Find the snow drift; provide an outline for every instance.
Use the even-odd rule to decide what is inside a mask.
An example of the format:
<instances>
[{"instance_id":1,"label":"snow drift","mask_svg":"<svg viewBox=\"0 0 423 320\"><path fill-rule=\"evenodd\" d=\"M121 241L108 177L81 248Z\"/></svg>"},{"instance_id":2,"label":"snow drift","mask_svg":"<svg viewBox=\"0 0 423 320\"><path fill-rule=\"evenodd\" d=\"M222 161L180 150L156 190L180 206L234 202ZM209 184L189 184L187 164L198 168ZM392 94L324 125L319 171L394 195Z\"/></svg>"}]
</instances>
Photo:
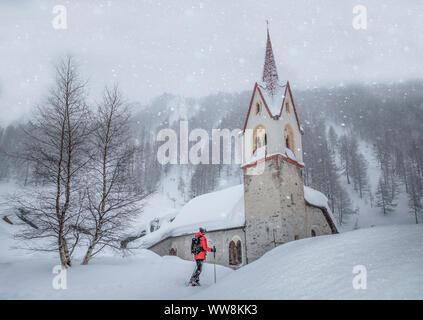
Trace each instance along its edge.
<instances>
[{"instance_id":1,"label":"snow drift","mask_svg":"<svg viewBox=\"0 0 423 320\"><path fill-rule=\"evenodd\" d=\"M197 299L385 299L423 299L423 225L397 225L357 230L335 235L331 235L305 239L288 243L275 248L256 261L234 272L228 277L220 280L218 284L213 286L197 295ZM353 278L358 275L353 273L353 268L358 265L363 265L367 272L367 288L358 290L353 288Z\"/></svg>"},{"instance_id":2,"label":"snow drift","mask_svg":"<svg viewBox=\"0 0 423 320\"><path fill-rule=\"evenodd\" d=\"M398 225L357 230L335 235L323 236L294 241L275 248L256 261L235 271L221 266L217 266L217 284L213 284L213 265L206 263L200 279L203 285L199 287L187 287L186 283L194 268L194 262L170 256L161 257L148 250L140 250L133 256L124 258L117 256L105 256L95 259L88 266L76 265L68 269L67 290L56 290L51 286L54 275L51 268L58 263L58 257L39 254L29 256L19 251L12 252L0 246L0 299L423 299L423 225ZM353 268L357 265L364 265L367 271L367 287L364 291L354 289L352 283L354 277ZM5 232L1 234L0 243L6 243L10 236ZM1 232L14 227L2 225Z\"/></svg>"}]
</instances>

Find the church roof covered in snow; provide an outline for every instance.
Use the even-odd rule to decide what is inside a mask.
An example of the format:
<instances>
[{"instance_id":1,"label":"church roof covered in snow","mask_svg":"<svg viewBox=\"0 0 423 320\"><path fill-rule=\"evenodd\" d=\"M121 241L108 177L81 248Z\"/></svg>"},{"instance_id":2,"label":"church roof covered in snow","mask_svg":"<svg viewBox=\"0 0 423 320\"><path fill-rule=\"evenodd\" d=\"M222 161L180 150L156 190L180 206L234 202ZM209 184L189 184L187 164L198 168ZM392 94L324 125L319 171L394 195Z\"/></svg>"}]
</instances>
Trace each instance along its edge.
<instances>
[{"instance_id":1,"label":"church roof covered in snow","mask_svg":"<svg viewBox=\"0 0 423 320\"><path fill-rule=\"evenodd\" d=\"M323 212L327 221L328 221L329 225L334 233L338 232L339 228L328 204L328 200L326 196L322 193L310 187L304 186L304 196L306 203L312 206L320 208Z\"/></svg>"},{"instance_id":2,"label":"church roof covered in snow","mask_svg":"<svg viewBox=\"0 0 423 320\"><path fill-rule=\"evenodd\" d=\"M198 196L187 203L180 211L172 222L163 225L158 230L148 234L140 239L138 243L144 248L148 248L162 240L171 237L187 234L192 234L198 232L200 226L209 231L234 228L243 226L245 222L244 207L244 189L242 184L218 191Z\"/></svg>"},{"instance_id":3,"label":"church roof covered in snow","mask_svg":"<svg viewBox=\"0 0 423 320\"><path fill-rule=\"evenodd\" d=\"M138 245L143 248L148 248L167 238L196 233L200 227L206 228L207 231L215 231L243 227L245 223L244 202L244 189L242 184L218 191L198 196L187 203L180 211L172 221L162 225L159 229L146 235L138 240ZM338 228L328 205L328 199L321 192L305 186L304 191L305 200L308 204L322 209L333 231L337 232Z\"/></svg>"}]
</instances>

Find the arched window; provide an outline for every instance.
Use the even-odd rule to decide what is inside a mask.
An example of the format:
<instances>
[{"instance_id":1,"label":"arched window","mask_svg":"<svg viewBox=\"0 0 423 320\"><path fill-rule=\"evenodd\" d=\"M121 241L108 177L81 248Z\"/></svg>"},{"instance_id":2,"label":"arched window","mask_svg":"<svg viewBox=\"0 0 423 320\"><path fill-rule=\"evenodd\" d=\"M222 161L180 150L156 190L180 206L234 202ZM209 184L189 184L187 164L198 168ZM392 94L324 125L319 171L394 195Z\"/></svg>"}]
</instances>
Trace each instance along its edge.
<instances>
[{"instance_id":1,"label":"arched window","mask_svg":"<svg viewBox=\"0 0 423 320\"><path fill-rule=\"evenodd\" d=\"M311 231L311 235L312 237L316 237L316 232L313 228Z\"/></svg>"},{"instance_id":2,"label":"arched window","mask_svg":"<svg viewBox=\"0 0 423 320\"><path fill-rule=\"evenodd\" d=\"M234 241L231 241L229 245L229 264L231 265L235 265L237 264L236 257L236 246Z\"/></svg>"},{"instance_id":3,"label":"arched window","mask_svg":"<svg viewBox=\"0 0 423 320\"><path fill-rule=\"evenodd\" d=\"M259 148L264 146L267 145L267 137L266 130L264 126L260 124L254 128L253 135L253 153Z\"/></svg>"},{"instance_id":4,"label":"arched window","mask_svg":"<svg viewBox=\"0 0 423 320\"><path fill-rule=\"evenodd\" d=\"M285 104L286 108L286 112L289 113L291 112L291 110L289 102L287 101Z\"/></svg>"},{"instance_id":5,"label":"arched window","mask_svg":"<svg viewBox=\"0 0 423 320\"><path fill-rule=\"evenodd\" d=\"M173 248L171 248L169 252L169 255L174 256L178 255L177 254L177 250Z\"/></svg>"},{"instance_id":6,"label":"arched window","mask_svg":"<svg viewBox=\"0 0 423 320\"><path fill-rule=\"evenodd\" d=\"M288 124L285 126L284 133L284 139L285 147L291 150L294 154L294 155L296 154L295 149L295 145L294 134L292 128L290 124Z\"/></svg>"},{"instance_id":7,"label":"arched window","mask_svg":"<svg viewBox=\"0 0 423 320\"><path fill-rule=\"evenodd\" d=\"M242 245L240 240L233 239L229 244L229 264L232 265L238 265L242 263Z\"/></svg>"},{"instance_id":8,"label":"arched window","mask_svg":"<svg viewBox=\"0 0 423 320\"><path fill-rule=\"evenodd\" d=\"M257 114L261 113L261 104L262 103L258 102L256 104L255 110L255 114Z\"/></svg>"}]
</instances>

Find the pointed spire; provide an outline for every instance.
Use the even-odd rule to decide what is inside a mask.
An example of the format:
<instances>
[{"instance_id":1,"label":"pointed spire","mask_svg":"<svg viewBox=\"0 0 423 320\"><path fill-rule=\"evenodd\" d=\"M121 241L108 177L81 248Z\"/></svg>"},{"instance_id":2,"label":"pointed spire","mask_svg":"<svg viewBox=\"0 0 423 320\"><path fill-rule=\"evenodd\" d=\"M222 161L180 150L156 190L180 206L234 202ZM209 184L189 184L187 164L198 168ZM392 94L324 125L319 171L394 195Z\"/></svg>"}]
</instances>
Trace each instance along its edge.
<instances>
[{"instance_id":1,"label":"pointed spire","mask_svg":"<svg viewBox=\"0 0 423 320\"><path fill-rule=\"evenodd\" d=\"M278 75L275 61L273 53L271 41L269 31L268 22L266 19L267 25L267 40L265 57L265 61L263 71L263 79L262 79L266 86L267 91L273 96L277 88L279 79L278 80Z\"/></svg>"}]
</instances>

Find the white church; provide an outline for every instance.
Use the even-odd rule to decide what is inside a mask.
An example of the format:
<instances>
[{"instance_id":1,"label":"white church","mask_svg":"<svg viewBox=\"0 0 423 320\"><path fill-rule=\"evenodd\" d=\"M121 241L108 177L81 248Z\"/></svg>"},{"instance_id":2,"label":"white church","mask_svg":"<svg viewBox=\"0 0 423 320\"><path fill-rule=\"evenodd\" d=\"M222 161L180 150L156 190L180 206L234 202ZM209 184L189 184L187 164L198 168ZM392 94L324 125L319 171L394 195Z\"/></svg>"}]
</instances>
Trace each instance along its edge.
<instances>
[{"instance_id":1,"label":"white church","mask_svg":"<svg viewBox=\"0 0 423 320\"><path fill-rule=\"evenodd\" d=\"M302 179L303 158L302 143L303 131L301 127L289 82L283 83L279 81L269 33L267 29L267 41L262 81L255 83L249 105L246 109L246 118L243 130L244 137L252 140L252 159L241 166L244 176L243 184L219 191L199 196L193 199L184 206L176 217L156 231L149 233L140 239L141 246L149 249L160 255L176 255L183 259L193 260L190 250L192 236L200 227L205 227L208 231L206 236L210 245L216 245L216 262L222 265L238 268L259 258L268 251L279 245L292 241L309 237L338 233L338 228L327 202L327 198L320 192L305 186ZM251 139L245 132L252 132Z\"/></svg>"}]
</instances>

